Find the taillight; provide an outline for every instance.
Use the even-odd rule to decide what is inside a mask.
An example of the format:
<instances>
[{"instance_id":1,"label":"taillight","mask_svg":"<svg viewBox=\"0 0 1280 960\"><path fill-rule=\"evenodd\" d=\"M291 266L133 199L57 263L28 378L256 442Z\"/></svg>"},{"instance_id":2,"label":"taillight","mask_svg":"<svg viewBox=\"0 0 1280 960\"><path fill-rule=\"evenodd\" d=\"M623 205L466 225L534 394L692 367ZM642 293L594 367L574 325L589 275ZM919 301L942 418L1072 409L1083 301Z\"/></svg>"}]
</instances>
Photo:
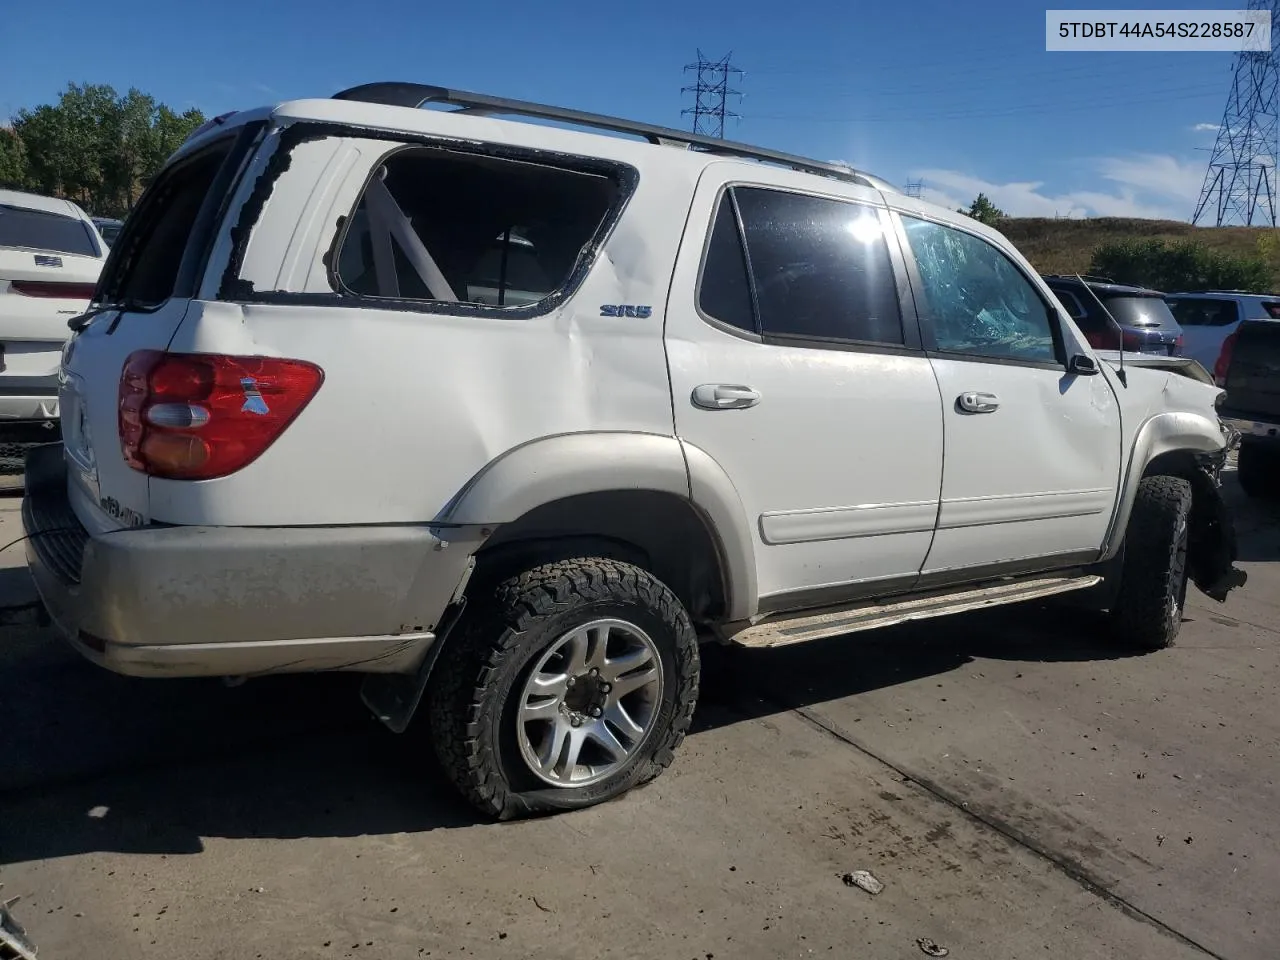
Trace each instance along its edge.
<instances>
[{"instance_id":1,"label":"taillight","mask_svg":"<svg viewBox=\"0 0 1280 960\"><path fill-rule=\"evenodd\" d=\"M1140 336L1133 332L1126 330L1122 332L1121 341L1123 345L1123 349L1135 352L1140 351L1144 341Z\"/></svg>"},{"instance_id":2,"label":"taillight","mask_svg":"<svg viewBox=\"0 0 1280 960\"><path fill-rule=\"evenodd\" d=\"M87 300L92 300L96 288L95 284L65 282L21 281L10 281L9 287L10 292L32 297Z\"/></svg>"},{"instance_id":3,"label":"taillight","mask_svg":"<svg viewBox=\"0 0 1280 960\"><path fill-rule=\"evenodd\" d=\"M1114 330L1108 330L1104 331L1097 331L1085 332L1086 339L1095 349L1102 350L1111 350L1118 349L1119 343Z\"/></svg>"},{"instance_id":4,"label":"taillight","mask_svg":"<svg viewBox=\"0 0 1280 960\"><path fill-rule=\"evenodd\" d=\"M1235 342L1238 335L1238 330L1232 332L1224 341L1214 368L1214 377L1216 384L1220 387L1225 387L1227 372L1231 362Z\"/></svg>"},{"instance_id":5,"label":"taillight","mask_svg":"<svg viewBox=\"0 0 1280 960\"><path fill-rule=\"evenodd\" d=\"M311 400L323 382L323 371L313 364L289 359L138 351L128 357L122 373L119 390L119 431L123 457L132 468L156 477L189 480L211 479L231 474L260 457Z\"/></svg>"}]
</instances>

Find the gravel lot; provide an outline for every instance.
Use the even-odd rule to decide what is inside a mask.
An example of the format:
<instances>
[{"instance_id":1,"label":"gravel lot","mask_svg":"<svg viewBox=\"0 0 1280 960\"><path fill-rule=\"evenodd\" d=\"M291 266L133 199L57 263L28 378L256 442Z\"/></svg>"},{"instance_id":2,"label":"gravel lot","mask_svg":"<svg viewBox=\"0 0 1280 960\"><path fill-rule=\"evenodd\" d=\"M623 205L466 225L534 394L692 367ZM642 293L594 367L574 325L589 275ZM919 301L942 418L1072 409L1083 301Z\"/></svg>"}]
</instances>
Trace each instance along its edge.
<instances>
[{"instance_id":1,"label":"gravel lot","mask_svg":"<svg viewBox=\"0 0 1280 960\"><path fill-rule=\"evenodd\" d=\"M1101 640L1096 618L1058 607L996 611L770 652L711 651L696 729L668 774L616 803L570 815L510 825L479 823L438 778L421 743L384 732L356 701L354 677L281 677L229 689L216 682L128 680L89 666L34 620L20 546L0 555L0 830L0 882L44 958L635 957L639 958L922 957L921 937L948 949L950 958L1274 958L1280 935L1280 805L1275 784L1280 727L1280 511L1245 502L1228 475L1251 582L1221 606L1194 592L1179 646L1158 654L1132 657ZM0 500L0 545L21 535L16 499ZM876 896L841 881L849 871L870 870L886 887Z\"/></svg>"}]
</instances>

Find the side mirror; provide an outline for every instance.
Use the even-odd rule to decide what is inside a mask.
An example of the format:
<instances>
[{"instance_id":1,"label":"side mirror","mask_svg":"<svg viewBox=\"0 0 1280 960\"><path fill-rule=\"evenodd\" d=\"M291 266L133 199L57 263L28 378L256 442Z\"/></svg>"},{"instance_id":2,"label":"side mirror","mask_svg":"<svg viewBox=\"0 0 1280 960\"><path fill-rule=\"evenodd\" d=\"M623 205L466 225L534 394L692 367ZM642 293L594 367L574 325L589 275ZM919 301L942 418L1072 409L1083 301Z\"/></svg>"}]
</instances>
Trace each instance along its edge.
<instances>
[{"instance_id":1,"label":"side mirror","mask_svg":"<svg viewBox=\"0 0 1280 960\"><path fill-rule=\"evenodd\" d=\"M1082 354L1076 354L1071 359L1069 366L1070 372L1080 375L1096 375L1099 371L1098 365L1094 358L1090 356Z\"/></svg>"}]
</instances>

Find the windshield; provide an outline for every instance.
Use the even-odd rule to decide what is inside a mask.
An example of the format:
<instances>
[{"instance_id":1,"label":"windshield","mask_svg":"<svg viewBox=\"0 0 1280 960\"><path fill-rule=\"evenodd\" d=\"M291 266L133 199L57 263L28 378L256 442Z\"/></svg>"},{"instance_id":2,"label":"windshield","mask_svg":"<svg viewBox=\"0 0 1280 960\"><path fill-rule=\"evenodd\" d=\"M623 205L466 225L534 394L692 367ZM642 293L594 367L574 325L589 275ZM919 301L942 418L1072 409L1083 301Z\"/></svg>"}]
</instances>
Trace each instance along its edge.
<instances>
[{"instance_id":1,"label":"windshield","mask_svg":"<svg viewBox=\"0 0 1280 960\"><path fill-rule=\"evenodd\" d=\"M1116 296L1104 298L1108 310L1119 324L1130 327L1176 329L1178 324L1168 305L1162 298L1154 296Z\"/></svg>"},{"instance_id":2,"label":"windshield","mask_svg":"<svg viewBox=\"0 0 1280 960\"><path fill-rule=\"evenodd\" d=\"M0 247L17 247L93 257L100 256L98 246L82 221L74 218L18 206L0 205Z\"/></svg>"}]
</instances>

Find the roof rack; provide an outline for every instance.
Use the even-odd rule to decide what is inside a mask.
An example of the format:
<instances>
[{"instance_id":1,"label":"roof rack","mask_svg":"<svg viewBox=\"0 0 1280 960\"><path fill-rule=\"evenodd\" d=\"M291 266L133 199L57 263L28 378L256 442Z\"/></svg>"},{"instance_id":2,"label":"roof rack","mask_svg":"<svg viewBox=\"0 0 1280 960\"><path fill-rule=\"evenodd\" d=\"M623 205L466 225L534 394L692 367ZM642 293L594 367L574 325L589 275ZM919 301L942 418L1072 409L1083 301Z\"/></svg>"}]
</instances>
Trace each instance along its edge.
<instances>
[{"instance_id":1,"label":"roof rack","mask_svg":"<svg viewBox=\"0 0 1280 960\"><path fill-rule=\"evenodd\" d=\"M840 164L824 162L740 143L690 133L675 129L565 108L456 90L424 84L392 81L369 83L350 88L333 95L334 99L416 108L432 103L446 104L458 107L457 113L526 116L641 136L653 144L674 145L721 155L752 159L786 166L798 171L831 177L890 192L899 192L896 187L873 176Z\"/></svg>"}]
</instances>

